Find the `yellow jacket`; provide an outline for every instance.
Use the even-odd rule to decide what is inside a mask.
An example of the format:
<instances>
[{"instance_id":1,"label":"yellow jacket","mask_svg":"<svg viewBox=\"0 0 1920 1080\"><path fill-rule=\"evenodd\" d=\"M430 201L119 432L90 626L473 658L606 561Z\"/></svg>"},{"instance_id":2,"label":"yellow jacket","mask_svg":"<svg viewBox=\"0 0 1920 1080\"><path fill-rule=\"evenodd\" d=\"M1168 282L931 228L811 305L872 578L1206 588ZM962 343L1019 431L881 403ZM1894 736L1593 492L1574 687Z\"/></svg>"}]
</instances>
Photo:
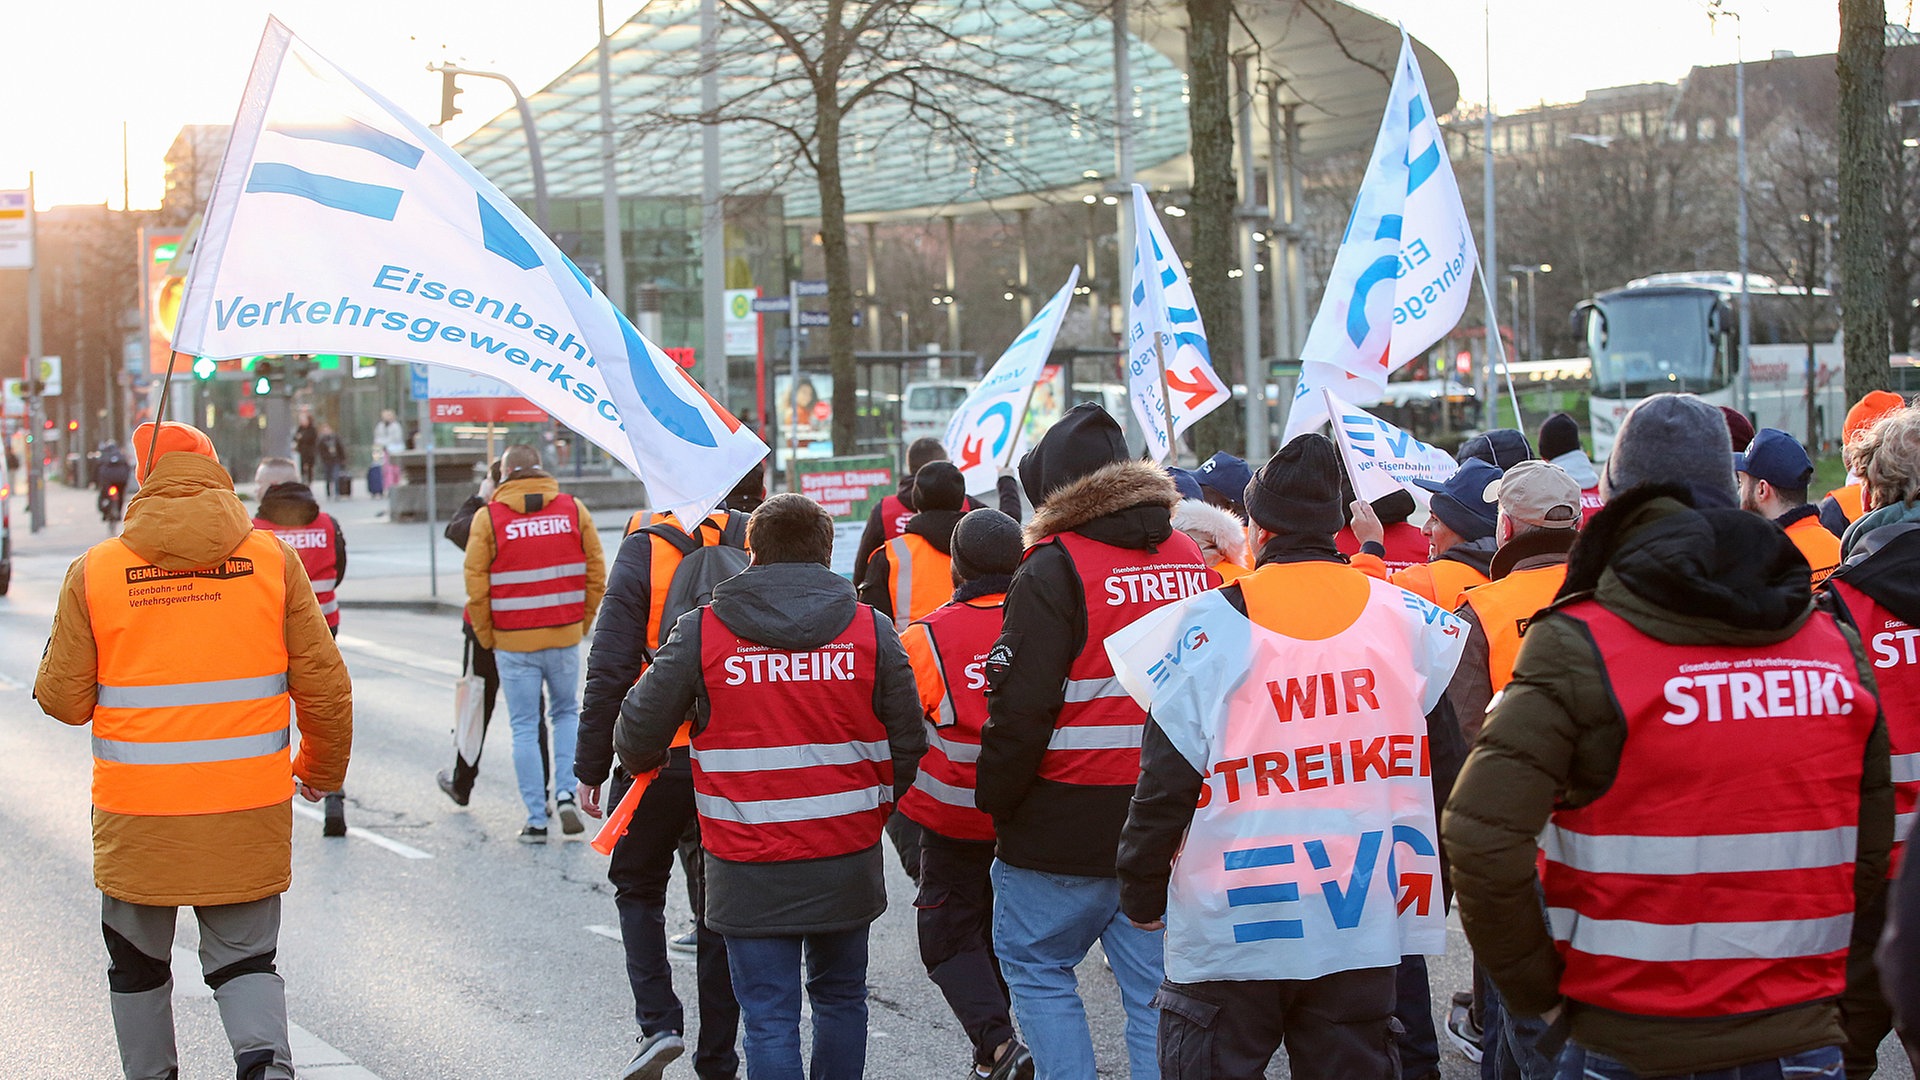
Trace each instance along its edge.
<instances>
[{"instance_id":1,"label":"yellow jacket","mask_svg":"<svg viewBox=\"0 0 1920 1080\"><path fill-rule=\"evenodd\" d=\"M465 553L464 574L467 597L466 610L477 639L484 647L512 652L527 652L577 645L585 636L605 592L606 567L602 545L585 504L575 500L586 566L585 615L581 623L527 630L496 630L492 624L489 579L496 548L489 510L493 503L503 503L516 512L526 513L528 496L538 494L549 500L560 491L557 480L543 472L531 471L500 484L489 504L476 511Z\"/></svg>"}]
</instances>

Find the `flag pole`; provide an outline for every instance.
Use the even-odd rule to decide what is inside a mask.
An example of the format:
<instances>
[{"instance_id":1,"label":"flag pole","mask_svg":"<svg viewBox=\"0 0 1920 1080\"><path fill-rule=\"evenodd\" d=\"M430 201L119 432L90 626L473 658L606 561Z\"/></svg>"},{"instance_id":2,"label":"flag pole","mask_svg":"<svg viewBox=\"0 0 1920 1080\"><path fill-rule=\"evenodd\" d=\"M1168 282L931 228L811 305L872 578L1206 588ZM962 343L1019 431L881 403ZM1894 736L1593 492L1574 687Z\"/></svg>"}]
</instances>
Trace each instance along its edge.
<instances>
[{"instance_id":1,"label":"flag pole","mask_svg":"<svg viewBox=\"0 0 1920 1080\"><path fill-rule=\"evenodd\" d=\"M1154 353L1166 422L1166 434L1168 441L1168 464L1174 466L1178 465L1178 448L1175 435L1171 397L1162 349L1161 334L1156 330L1154 334L1155 340Z\"/></svg>"},{"instance_id":2,"label":"flag pole","mask_svg":"<svg viewBox=\"0 0 1920 1080\"><path fill-rule=\"evenodd\" d=\"M1496 311L1496 303L1493 298L1483 265L1476 261L1475 270L1482 289L1487 323L1486 327L1490 349L1495 350L1498 360L1497 370L1504 375L1507 392L1514 411L1516 427L1524 424L1503 342L1500 334Z\"/></svg>"},{"instance_id":3,"label":"flag pole","mask_svg":"<svg viewBox=\"0 0 1920 1080\"><path fill-rule=\"evenodd\" d=\"M1029 384L1018 419L1018 423L1008 432L1008 448L1005 461L999 466L1003 469L1012 467L1012 459L1019 446L1019 435L1023 431L1031 409L1031 401L1037 387L1037 380Z\"/></svg>"}]
</instances>

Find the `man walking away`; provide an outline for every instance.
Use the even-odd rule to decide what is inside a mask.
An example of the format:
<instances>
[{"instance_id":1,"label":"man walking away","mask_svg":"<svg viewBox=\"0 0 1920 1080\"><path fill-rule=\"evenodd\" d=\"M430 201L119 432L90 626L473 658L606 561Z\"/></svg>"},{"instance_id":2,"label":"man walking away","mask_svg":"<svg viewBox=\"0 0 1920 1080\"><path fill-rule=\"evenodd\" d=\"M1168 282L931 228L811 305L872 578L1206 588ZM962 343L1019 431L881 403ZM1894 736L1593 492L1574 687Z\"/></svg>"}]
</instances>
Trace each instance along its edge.
<instances>
[{"instance_id":1,"label":"man walking away","mask_svg":"<svg viewBox=\"0 0 1920 1080\"><path fill-rule=\"evenodd\" d=\"M1423 529L1429 544L1428 562L1388 575L1384 563L1384 530L1370 505L1357 501L1352 504L1354 535L1362 541L1361 553L1352 557L1351 563L1371 576L1382 577L1448 611L1456 610L1466 590L1486 583L1498 544L1493 535L1497 520L1496 499L1501 470L1477 458L1469 458L1444 482L1416 480L1416 484L1432 493L1431 511Z\"/></svg>"},{"instance_id":2,"label":"man walking away","mask_svg":"<svg viewBox=\"0 0 1920 1080\"><path fill-rule=\"evenodd\" d=\"M1001 512L985 508L965 515L953 530L952 601L908 627L901 639L913 667L928 733L928 750L912 788L903 797L897 812L923 828L916 914L922 961L973 1045L976 1075L992 1080L1030 1080L1034 1070L1030 1053L1015 1037L1006 987L993 954L991 935L993 823L975 804L975 770L986 713L984 664L1001 629L1001 606L1023 552L1019 525Z\"/></svg>"},{"instance_id":3,"label":"man walking away","mask_svg":"<svg viewBox=\"0 0 1920 1080\"><path fill-rule=\"evenodd\" d=\"M909 445L906 456L906 467L899 480L896 492L883 498L871 513L855 550L854 573L855 580L864 580L865 567L873 554L889 541L901 535L907 523L919 509L915 492L915 479L920 469L931 462L948 460L947 450L937 438L923 437ZM1012 477L1003 475L997 481L997 501L1001 511L1018 520L1020 516L1020 497L1018 488ZM963 510L970 511L986 505L969 495L965 497Z\"/></svg>"},{"instance_id":4,"label":"man walking away","mask_svg":"<svg viewBox=\"0 0 1920 1080\"><path fill-rule=\"evenodd\" d=\"M699 605L698 591L745 565L748 511L764 500L764 466L758 465L730 492L726 506L700 521L689 536L673 514L624 538L612 566L589 657L574 770L586 813L600 817L599 789L612 772L615 758L613 735L620 704L665 641L679 615ZM614 846L608 868L640 1033L639 1047L622 1080L652 1080L685 1051L685 1011L674 990L665 925L666 892L677 848L694 827L695 803L691 759L686 734L677 735L666 762L640 798L628 830ZM700 1029L694 1065L697 1076L724 1080L737 1074L738 1007L732 991L723 939L702 921L701 854L697 846L684 862L694 917ZM619 771L606 797L616 804L633 778Z\"/></svg>"},{"instance_id":5,"label":"man walking away","mask_svg":"<svg viewBox=\"0 0 1920 1080\"><path fill-rule=\"evenodd\" d=\"M952 591L950 542L954 527L966 511L965 480L959 469L946 460L927 463L915 475L913 488L918 511L909 518L900 535L888 540L869 557L859 590L862 601L894 619L897 631L946 603Z\"/></svg>"},{"instance_id":6,"label":"man walking away","mask_svg":"<svg viewBox=\"0 0 1920 1080\"><path fill-rule=\"evenodd\" d=\"M1871 909L1884 887L1893 822L1886 730L1857 637L1814 605L1802 557L1779 529L1737 508L1724 422L1715 408L1690 395L1658 394L1628 413L1601 478L1606 504L1576 548L1557 604L1530 622L1511 680L1484 723L1441 821L1467 938L1511 1011L1571 1030L1557 1076L1589 1080L1684 1076L1835 1076L1844 1037L1836 1002L1846 987L1848 954L1873 947L1854 913Z\"/></svg>"},{"instance_id":7,"label":"man walking away","mask_svg":"<svg viewBox=\"0 0 1920 1080\"><path fill-rule=\"evenodd\" d=\"M1140 734L1146 714L1117 682L1105 645L1108 636L1159 607L1219 584L1191 539L1170 525L1176 490L1164 471L1131 459L1119 424L1095 403L1070 410L1019 463L1021 482L1038 509L1025 534L1030 548L1007 596L1002 633L986 661L989 715L977 772L977 804L994 818L997 856L993 869L995 949L1041 1080L1092 1080L1096 1071L1092 1039L1073 971L1096 941L1101 942L1122 992L1131 1077L1156 1078L1154 993L1162 976L1162 935L1137 929L1121 914L1113 861L1139 765Z\"/></svg>"},{"instance_id":8,"label":"man walking away","mask_svg":"<svg viewBox=\"0 0 1920 1080\"><path fill-rule=\"evenodd\" d=\"M346 571L347 551L343 534L337 522L321 510L309 487L299 482L296 465L286 458L272 457L261 460L255 475L257 510L252 524L272 531L293 548L302 563L331 636L338 637L339 614L336 590ZM324 800L323 837L345 837L344 792L328 792Z\"/></svg>"},{"instance_id":9,"label":"man walking away","mask_svg":"<svg viewBox=\"0 0 1920 1080\"><path fill-rule=\"evenodd\" d=\"M124 1075L131 1080L170 1080L177 1075L170 963L178 906L193 906L199 923L201 965L232 1046L239 1080L283 1080L294 1076L283 982L274 965L282 894L291 884L291 795L314 800L343 786L352 736L352 686L297 555L272 533L255 530L207 436L187 424L143 425L134 434L140 492L129 503L125 533L89 549L67 572L34 689L41 708L64 724L92 725L94 878L101 891L111 1009ZM289 704L301 733L298 755L289 755Z\"/></svg>"},{"instance_id":10,"label":"man walking away","mask_svg":"<svg viewBox=\"0 0 1920 1080\"><path fill-rule=\"evenodd\" d=\"M1141 750L1141 771L1118 853L1123 907L1136 926L1166 929L1167 980L1160 991L1159 1075L1165 1080L1258 1080L1283 1043L1298 1080L1399 1077L1395 1045L1396 972L1403 958L1445 951L1435 808L1460 761L1460 737L1442 694L1459 656L1462 634L1455 618L1343 563L1332 540L1342 521L1338 454L1327 438L1311 433L1292 440L1255 475L1245 494L1260 552L1255 570L1235 583L1153 613L1108 641L1120 678L1151 710ZM1342 889L1325 888L1329 872L1345 878Z\"/></svg>"},{"instance_id":11,"label":"man walking away","mask_svg":"<svg viewBox=\"0 0 1920 1080\"><path fill-rule=\"evenodd\" d=\"M1837 536L1843 536L1848 526L1864 514L1863 486L1858 477L1858 468L1851 450L1861 437L1888 413L1906 407L1906 400L1899 394L1888 391L1876 390L1868 393L1848 411L1844 421L1841 454L1847 469L1847 484L1826 493L1819 507L1820 522Z\"/></svg>"},{"instance_id":12,"label":"man walking away","mask_svg":"<svg viewBox=\"0 0 1920 1080\"><path fill-rule=\"evenodd\" d=\"M584 829L575 798L574 752L579 720L580 643L604 592L605 569L601 543L587 508L559 490L556 480L539 468L539 453L529 445L508 446L502 458L503 482L473 520L464 562L468 612L477 642L494 651L513 729L515 768L528 817L519 837L525 843L545 843L548 836L547 784L551 781L563 832L576 835ZM555 774L548 776L539 751L540 702L545 691Z\"/></svg>"},{"instance_id":13,"label":"man walking away","mask_svg":"<svg viewBox=\"0 0 1920 1080\"><path fill-rule=\"evenodd\" d=\"M756 509L747 527L753 566L715 587L712 603L682 616L622 705L614 740L624 769L636 776L661 766L691 713L694 791L707 866L706 924L725 936L732 979L744 1018L747 1071L754 1080L856 1080L864 1073L867 1021L868 927L885 909L884 861L878 844L890 807L912 782L925 742L911 668L890 621L856 600L851 584L831 571L832 520L815 502L797 494L781 494ZM803 971L813 1018L811 1070L802 1068L799 1031Z\"/></svg>"},{"instance_id":14,"label":"man walking away","mask_svg":"<svg viewBox=\"0 0 1920 1080\"><path fill-rule=\"evenodd\" d=\"M1539 429L1538 442L1540 458L1563 469L1579 486L1581 494L1582 525L1603 506L1599 493L1599 480L1597 472L1581 443L1578 423L1570 414L1559 412L1548 416Z\"/></svg>"},{"instance_id":15,"label":"man walking away","mask_svg":"<svg viewBox=\"0 0 1920 1080\"><path fill-rule=\"evenodd\" d=\"M1920 410L1902 409L1886 414L1851 443L1862 484L1862 516L1849 528L1842 542L1845 561L1821 588L1822 597L1858 634L1867 649L1887 723L1893 767L1895 836L1890 874L1900 874L1920 795L1920 652L1913 628L1920 625ZM1847 1068L1850 1076L1865 1077L1874 1072L1879 1044L1892 1024L1887 997L1881 995L1881 980L1866 956L1850 957L1850 986L1840 1005L1848 1033ZM1871 930L1884 921L1885 911L1861 909L1855 916Z\"/></svg>"},{"instance_id":16,"label":"man walking away","mask_svg":"<svg viewBox=\"0 0 1920 1080\"><path fill-rule=\"evenodd\" d=\"M1807 489L1815 468L1805 449L1788 432L1772 428L1761 428L1746 452L1736 454L1734 467L1738 476L1741 507L1779 524L1809 564L1812 583L1817 586L1836 569L1840 561L1840 541L1819 523L1816 509L1807 502Z\"/></svg>"}]
</instances>

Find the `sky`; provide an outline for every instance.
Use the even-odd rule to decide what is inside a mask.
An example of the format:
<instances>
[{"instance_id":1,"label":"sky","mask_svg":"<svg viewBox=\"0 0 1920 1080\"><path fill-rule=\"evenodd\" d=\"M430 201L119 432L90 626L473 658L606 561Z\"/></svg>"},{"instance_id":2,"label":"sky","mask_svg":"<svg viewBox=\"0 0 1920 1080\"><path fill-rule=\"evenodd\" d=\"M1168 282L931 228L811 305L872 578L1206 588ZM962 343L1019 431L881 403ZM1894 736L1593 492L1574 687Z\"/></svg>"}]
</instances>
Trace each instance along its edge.
<instances>
[{"instance_id":1,"label":"sky","mask_svg":"<svg viewBox=\"0 0 1920 1080\"><path fill-rule=\"evenodd\" d=\"M163 187L163 156L181 126L231 122L266 16L272 12L313 47L424 120L438 119L439 79L425 67L440 60L507 74L529 95L590 49L596 38L596 5L585 0L206 0L164 5L147 0L15 0L5 23L12 48L0 72L0 188L24 187L33 172L38 205L123 203L122 128L125 124L131 206L158 207ZM1735 58L1734 27L1725 20L1714 30L1703 0L1484 0L1490 9L1495 109L1507 111L1546 101L1576 101L1587 89L1680 78L1695 64L1729 63ZM1358 6L1399 21L1446 60L1460 78L1463 102L1485 101L1487 80L1481 0L1360 0ZM1745 56L1759 60L1780 49L1803 55L1835 51L1838 6L1830 0L1726 0L1745 17ZM462 109L446 133L456 139L512 104L505 87L463 78ZM1889 20L1912 24L1912 0L1888 0ZM631 13L633 0L609 0L608 19L616 23Z\"/></svg>"}]
</instances>

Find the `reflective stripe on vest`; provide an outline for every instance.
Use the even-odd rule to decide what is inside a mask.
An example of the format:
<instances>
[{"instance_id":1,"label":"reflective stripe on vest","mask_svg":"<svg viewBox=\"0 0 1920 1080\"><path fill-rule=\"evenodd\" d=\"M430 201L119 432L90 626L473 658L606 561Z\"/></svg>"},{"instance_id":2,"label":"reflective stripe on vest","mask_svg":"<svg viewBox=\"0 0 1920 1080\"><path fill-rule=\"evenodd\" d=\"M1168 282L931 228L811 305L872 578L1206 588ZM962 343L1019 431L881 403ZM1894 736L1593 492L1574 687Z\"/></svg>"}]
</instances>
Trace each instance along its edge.
<instances>
[{"instance_id":1,"label":"reflective stripe on vest","mask_svg":"<svg viewBox=\"0 0 1920 1080\"><path fill-rule=\"evenodd\" d=\"M692 740L693 777L703 845L718 858L740 862L780 862L830 857L864 850L878 841L893 799L890 741L873 708L877 651L873 609L857 604L851 622L834 640L810 651L778 650L737 637L708 607L701 615L701 664L712 719Z\"/></svg>"},{"instance_id":2,"label":"reflective stripe on vest","mask_svg":"<svg viewBox=\"0 0 1920 1080\"><path fill-rule=\"evenodd\" d=\"M1510 573L1496 581L1469 589L1463 595L1463 602L1471 608L1486 637L1488 672L1492 691L1497 693L1511 681L1514 666L1526 629L1537 614L1550 605L1565 580L1567 569L1565 562Z\"/></svg>"},{"instance_id":3,"label":"reflective stripe on vest","mask_svg":"<svg viewBox=\"0 0 1920 1080\"><path fill-rule=\"evenodd\" d=\"M1920 628L1914 627L1853 586L1844 574L1831 580L1826 586L1858 633L1875 676L1887 725L1891 750L1896 819L1895 845L1889 864L1889 879L1897 872L1920 802Z\"/></svg>"},{"instance_id":4,"label":"reflective stripe on vest","mask_svg":"<svg viewBox=\"0 0 1920 1080\"><path fill-rule=\"evenodd\" d=\"M1854 902L1853 873L1864 751L1878 708L1856 673L1852 651L1831 617L1817 613L1789 640L1763 646L1667 645L1640 632L1590 599L1557 612L1586 626L1627 726L1615 782L1585 807L1556 811L1543 835L1545 903L1565 967L1559 988L1571 1000L1628 1014L1667 1017L1710 1017L1762 1012L1836 997L1845 986L1845 963Z\"/></svg>"},{"instance_id":5,"label":"reflective stripe on vest","mask_svg":"<svg viewBox=\"0 0 1920 1080\"><path fill-rule=\"evenodd\" d=\"M223 562L207 569L175 571L149 565L117 538L94 547L85 558L86 603L96 648L96 704L92 719L94 806L106 813L146 816L200 815L254 809L287 801L292 793L285 631L287 550L272 531L255 530ZM221 646L181 653L182 642L218 642Z\"/></svg>"},{"instance_id":6,"label":"reflective stripe on vest","mask_svg":"<svg viewBox=\"0 0 1920 1080\"><path fill-rule=\"evenodd\" d=\"M914 785L901 797L900 812L932 833L959 840L988 841L996 837L991 818L977 808L975 793L981 733L987 721L985 661L1001 631L1003 595L996 594L945 605L911 626L901 639L921 684L923 710L931 694L929 683L937 683L939 699L926 725L928 749L920 762Z\"/></svg>"},{"instance_id":7,"label":"reflective stripe on vest","mask_svg":"<svg viewBox=\"0 0 1920 1080\"><path fill-rule=\"evenodd\" d=\"M584 622L586 589L584 548L576 502L567 494L556 494L536 511L522 514L504 502L492 502L486 508L496 547L489 571L489 602L496 630L514 631L569 625Z\"/></svg>"},{"instance_id":8,"label":"reflective stripe on vest","mask_svg":"<svg viewBox=\"0 0 1920 1080\"><path fill-rule=\"evenodd\" d=\"M1446 932L1425 713L1443 694L1464 644L1462 621L1422 603L1412 607L1404 590L1331 563L1347 588L1327 608L1324 636L1300 636L1297 566L1271 565L1240 579L1245 616L1223 595L1208 593L1151 616L1123 635L1118 646L1129 683L1150 693L1154 719L1176 752L1205 779L1168 886L1166 977L1177 982L1319 978L1332 972L1389 965L1444 947Z\"/></svg>"},{"instance_id":9,"label":"reflective stripe on vest","mask_svg":"<svg viewBox=\"0 0 1920 1080\"><path fill-rule=\"evenodd\" d=\"M328 514L320 512L312 522L303 526L281 526L259 517L252 519L256 528L269 530L295 550L305 570L328 627L337 627L339 622L336 596L338 563L335 542L335 525Z\"/></svg>"},{"instance_id":10,"label":"reflective stripe on vest","mask_svg":"<svg viewBox=\"0 0 1920 1080\"><path fill-rule=\"evenodd\" d=\"M890 596L896 630L903 630L914 620L927 616L948 602L953 593L950 555L942 553L923 537L908 533L887 541L886 546L891 567Z\"/></svg>"},{"instance_id":11,"label":"reflective stripe on vest","mask_svg":"<svg viewBox=\"0 0 1920 1080\"><path fill-rule=\"evenodd\" d=\"M1167 604L1216 587L1220 576L1207 567L1197 545L1177 529L1152 552L1108 545L1068 531L1050 539L1067 553L1083 586L1087 624L1085 645L1069 666L1063 691L1064 701L1037 774L1042 779L1075 785L1132 787L1139 776L1139 746L1146 713L1119 684L1105 646L1110 635Z\"/></svg>"}]
</instances>

